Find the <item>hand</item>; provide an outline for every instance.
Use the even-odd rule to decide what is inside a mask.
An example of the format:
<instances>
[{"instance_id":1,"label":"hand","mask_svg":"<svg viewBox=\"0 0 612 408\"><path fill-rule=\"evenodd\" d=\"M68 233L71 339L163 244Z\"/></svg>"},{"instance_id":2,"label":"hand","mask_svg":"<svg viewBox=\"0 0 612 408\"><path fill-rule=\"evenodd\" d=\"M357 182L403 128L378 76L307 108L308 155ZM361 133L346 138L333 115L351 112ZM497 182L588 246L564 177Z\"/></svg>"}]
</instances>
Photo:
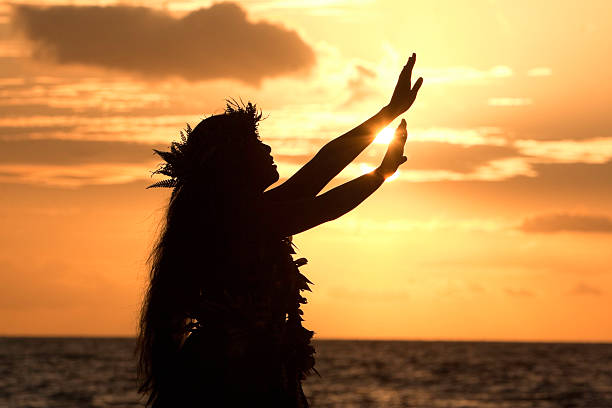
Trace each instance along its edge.
<instances>
[{"instance_id":1,"label":"hand","mask_svg":"<svg viewBox=\"0 0 612 408\"><path fill-rule=\"evenodd\" d=\"M407 159L404 155L404 148L407 137L406 121L403 119L396 130L392 139L389 144L385 155L380 166L375 170L378 172L385 178L390 176L396 172L399 166L407 161Z\"/></svg>"},{"instance_id":2,"label":"hand","mask_svg":"<svg viewBox=\"0 0 612 408\"><path fill-rule=\"evenodd\" d=\"M394 116L397 117L407 110L408 110L415 100L419 89L423 82L423 78L421 76L415 83L413 87L411 84L411 78L412 72L416 59L416 54L413 53L400 74L397 83L390 101L387 107Z\"/></svg>"}]
</instances>

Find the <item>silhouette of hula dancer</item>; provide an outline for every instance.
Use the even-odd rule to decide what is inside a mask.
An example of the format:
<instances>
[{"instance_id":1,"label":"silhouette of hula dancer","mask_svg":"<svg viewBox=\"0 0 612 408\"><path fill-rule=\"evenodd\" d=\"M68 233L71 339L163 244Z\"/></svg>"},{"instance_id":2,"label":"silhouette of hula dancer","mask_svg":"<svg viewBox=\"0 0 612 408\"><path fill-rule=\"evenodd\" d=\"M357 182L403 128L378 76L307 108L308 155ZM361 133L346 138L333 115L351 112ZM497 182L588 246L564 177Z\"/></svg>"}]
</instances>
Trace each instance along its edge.
<instances>
[{"instance_id":1,"label":"silhouette of hula dancer","mask_svg":"<svg viewBox=\"0 0 612 408\"><path fill-rule=\"evenodd\" d=\"M403 151L407 135L405 119L399 125L379 168L319 195L321 189L372 142L379 131L411 106L422 83L422 77L411 85L411 76L416 57L413 53L402 71L389 103L370 119L327 144L294 175L276 188L265 190L280 178L269 147L260 141L256 127L262 115L254 105L229 102L224 113L205 118L193 130L188 126L180 141L171 143L170 151L155 151L165 162L154 172L171 177L149 187L172 187L164 228L150 256L150 281L142 307L138 341L140 392L146 395L149 407L308 407L300 382L314 370L314 349L310 343L313 333L302 326L300 305L307 302L301 292L309 289L309 280L297 270L307 259L293 259L291 236L337 218L353 209L380 187L406 160Z\"/></svg>"}]
</instances>

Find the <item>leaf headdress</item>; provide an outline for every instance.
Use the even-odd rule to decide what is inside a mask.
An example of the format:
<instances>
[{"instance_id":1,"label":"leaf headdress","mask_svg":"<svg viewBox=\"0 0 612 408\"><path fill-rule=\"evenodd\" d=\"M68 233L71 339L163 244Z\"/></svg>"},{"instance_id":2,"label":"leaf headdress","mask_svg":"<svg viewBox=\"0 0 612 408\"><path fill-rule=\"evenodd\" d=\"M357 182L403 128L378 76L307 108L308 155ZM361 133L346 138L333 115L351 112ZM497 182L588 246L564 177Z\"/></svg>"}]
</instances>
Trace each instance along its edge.
<instances>
[{"instance_id":1,"label":"leaf headdress","mask_svg":"<svg viewBox=\"0 0 612 408\"><path fill-rule=\"evenodd\" d=\"M153 150L165 161L150 175L159 174L170 177L150 185L146 188L156 188L160 187L173 188L182 185L185 181L201 172L206 166L211 164L211 159L221 146L226 144L240 142L252 137L258 138L257 124L262 118L262 114L253 103L249 102L245 104L232 99L227 101L224 114L210 116L203 120L193 129L188 123L184 131L180 131L180 141L171 142L170 151Z\"/></svg>"}]
</instances>

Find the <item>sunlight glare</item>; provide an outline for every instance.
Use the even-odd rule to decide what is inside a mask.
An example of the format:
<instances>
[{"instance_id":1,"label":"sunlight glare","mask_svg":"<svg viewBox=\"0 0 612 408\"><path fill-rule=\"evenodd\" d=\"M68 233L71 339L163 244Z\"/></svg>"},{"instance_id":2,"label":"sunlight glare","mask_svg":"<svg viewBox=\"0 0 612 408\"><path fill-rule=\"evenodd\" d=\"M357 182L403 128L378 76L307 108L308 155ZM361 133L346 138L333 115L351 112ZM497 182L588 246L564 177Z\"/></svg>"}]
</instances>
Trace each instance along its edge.
<instances>
[{"instance_id":1,"label":"sunlight glare","mask_svg":"<svg viewBox=\"0 0 612 408\"><path fill-rule=\"evenodd\" d=\"M370 172L376 169L372 166L367 164L361 163L359 166L360 172L361 170L362 175ZM385 179L385 182L390 182L396 179L399 175L400 170L398 170L390 176Z\"/></svg>"},{"instance_id":2,"label":"sunlight glare","mask_svg":"<svg viewBox=\"0 0 612 408\"><path fill-rule=\"evenodd\" d=\"M374 143L379 144L387 144L392 140L394 133L394 129L391 127L385 127L384 129L379 132L374 141Z\"/></svg>"},{"instance_id":3,"label":"sunlight glare","mask_svg":"<svg viewBox=\"0 0 612 408\"><path fill-rule=\"evenodd\" d=\"M398 178L399 176L400 170L395 171L392 175L385 179L385 182L391 182Z\"/></svg>"}]
</instances>

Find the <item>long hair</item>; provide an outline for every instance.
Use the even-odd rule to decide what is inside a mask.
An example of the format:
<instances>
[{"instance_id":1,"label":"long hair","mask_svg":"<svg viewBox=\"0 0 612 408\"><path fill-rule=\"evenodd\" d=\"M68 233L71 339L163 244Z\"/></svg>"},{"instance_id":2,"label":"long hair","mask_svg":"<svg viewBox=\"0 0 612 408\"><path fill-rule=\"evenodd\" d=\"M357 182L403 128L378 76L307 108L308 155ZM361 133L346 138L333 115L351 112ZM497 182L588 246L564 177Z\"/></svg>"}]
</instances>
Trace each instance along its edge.
<instances>
[{"instance_id":1,"label":"long hair","mask_svg":"<svg viewBox=\"0 0 612 408\"><path fill-rule=\"evenodd\" d=\"M240 166L241 159L240 152L246 139L257 137L257 124L262 115L252 103L240 105L234 102L228 102L225 113L204 119L193 130L188 126L184 135L181 131L181 142L173 142L169 152L155 151L166 161L154 172L171 177L150 187L173 187L162 230L148 260L150 267L150 280L142 305L137 346L139 387L139 391L147 396L147 405L154 404L162 388L172 380L174 360L189 332L201 292L218 284L224 272L219 270L220 262L235 231L239 229L240 217L236 217L236 206L245 204L244 199L246 184L245 175Z\"/></svg>"}]
</instances>

